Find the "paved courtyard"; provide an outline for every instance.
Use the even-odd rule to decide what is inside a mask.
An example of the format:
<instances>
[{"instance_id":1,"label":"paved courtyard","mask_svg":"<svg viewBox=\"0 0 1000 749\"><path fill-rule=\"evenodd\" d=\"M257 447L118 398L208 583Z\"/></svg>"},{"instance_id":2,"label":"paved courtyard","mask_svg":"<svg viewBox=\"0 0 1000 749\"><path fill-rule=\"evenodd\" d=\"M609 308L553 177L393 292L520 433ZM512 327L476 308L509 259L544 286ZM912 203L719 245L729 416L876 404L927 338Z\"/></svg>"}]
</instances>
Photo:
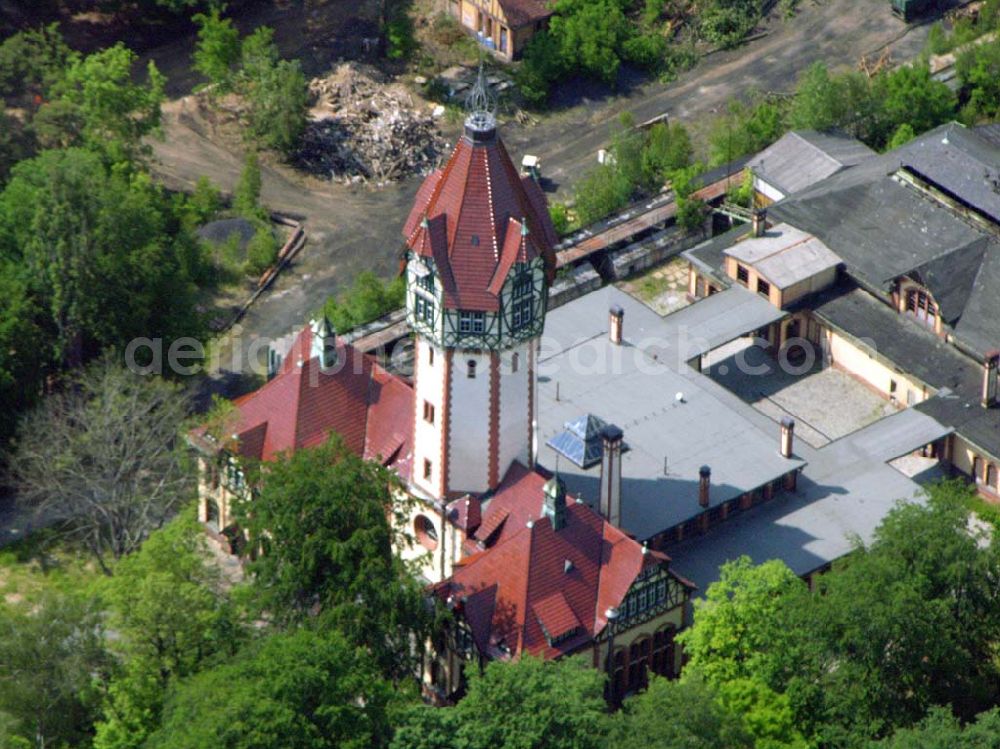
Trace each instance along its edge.
<instances>
[{"instance_id":1,"label":"paved courtyard","mask_svg":"<svg viewBox=\"0 0 1000 749\"><path fill-rule=\"evenodd\" d=\"M638 299L661 315L667 315L689 305L687 297L689 270L688 262L679 256L634 277L615 284L623 291Z\"/></svg>"},{"instance_id":2,"label":"paved courtyard","mask_svg":"<svg viewBox=\"0 0 1000 749\"><path fill-rule=\"evenodd\" d=\"M776 421L791 415L796 421L796 436L810 445L819 448L897 411L894 406L842 371L832 368L823 369L818 361L806 369L807 362L797 368L781 365L761 348L752 344L751 339L740 339L715 350L706 356L703 365L704 373Z\"/></svg>"}]
</instances>

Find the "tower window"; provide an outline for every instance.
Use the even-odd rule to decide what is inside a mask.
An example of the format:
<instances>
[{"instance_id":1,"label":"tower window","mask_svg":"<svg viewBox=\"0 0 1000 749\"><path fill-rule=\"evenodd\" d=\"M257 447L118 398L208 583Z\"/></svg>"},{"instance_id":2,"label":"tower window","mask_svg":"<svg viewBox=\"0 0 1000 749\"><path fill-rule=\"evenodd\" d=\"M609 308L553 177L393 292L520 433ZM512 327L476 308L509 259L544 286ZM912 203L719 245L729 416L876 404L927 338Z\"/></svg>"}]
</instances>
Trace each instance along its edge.
<instances>
[{"instance_id":1,"label":"tower window","mask_svg":"<svg viewBox=\"0 0 1000 749\"><path fill-rule=\"evenodd\" d=\"M514 301L512 312L512 327L514 331L519 330L529 325L533 321L534 303L533 297L529 296Z\"/></svg>"},{"instance_id":2,"label":"tower window","mask_svg":"<svg viewBox=\"0 0 1000 749\"><path fill-rule=\"evenodd\" d=\"M434 366L434 361L435 353L433 348L429 346L428 351L428 363L430 366Z\"/></svg>"},{"instance_id":3,"label":"tower window","mask_svg":"<svg viewBox=\"0 0 1000 749\"><path fill-rule=\"evenodd\" d=\"M423 419L429 423L433 424L435 419L435 409L434 405L425 400L423 403Z\"/></svg>"},{"instance_id":4,"label":"tower window","mask_svg":"<svg viewBox=\"0 0 1000 749\"><path fill-rule=\"evenodd\" d=\"M423 463L423 478L426 480L430 480L432 475L432 464L429 459L425 459Z\"/></svg>"},{"instance_id":5,"label":"tower window","mask_svg":"<svg viewBox=\"0 0 1000 749\"><path fill-rule=\"evenodd\" d=\"M429 272L423 275L419 275L417 279L418 287L433 294L435 281L433 272Z\"/></svg>"},{"instance_id":6,"label":"tower window","mask_svg":"<svg viewBox=\"0 0 1000 749\"><path fill-rule=\"evenodd\" d=\"M414 304L414 314L417 320L429 324L433 324L434 320L435 308L434 302L416 294Z\"/></svg>"},{"instance_id":7,"label":"tower window","mask_svg":"<svg viewBox=\"0 0 1000 749\"><path fill-rule=\"evenodd\" d=\"M481 312L467 311L459 311L459 333L464 334L482 334L485 330L485 313Z\"/></svg>"},{"instance_id":8,"label":"tower window","mask_svg":"<svg viewBox=\"0 0 1000 749\"><path fill-rule=\"evenodd\" d=\"M513 295L514 299L519 299L531 295L533 291L533 280L531 276L527 274L518 275L513 287Z\"/></svg>"},{"instance_id":9,"label":"tower window","mask_svg":"<svg viewBox=\"0 0 1000 749\"><path fill-rule=\"evenodd\" d=\"M511 373L517 373L519 366L519 354L516 352L512 354L511 361Z\"/></svg>"},{"instance_id":10,"label":"tower window","mask_svg":"<svg viewBox=\"0 0 1000 749\"><path fill-rule=\"evenodd\" d=\"M467 377L473 380L476 376L477 361L473 360L468 360L467 365Z\"/></svg>"}]
</instances>

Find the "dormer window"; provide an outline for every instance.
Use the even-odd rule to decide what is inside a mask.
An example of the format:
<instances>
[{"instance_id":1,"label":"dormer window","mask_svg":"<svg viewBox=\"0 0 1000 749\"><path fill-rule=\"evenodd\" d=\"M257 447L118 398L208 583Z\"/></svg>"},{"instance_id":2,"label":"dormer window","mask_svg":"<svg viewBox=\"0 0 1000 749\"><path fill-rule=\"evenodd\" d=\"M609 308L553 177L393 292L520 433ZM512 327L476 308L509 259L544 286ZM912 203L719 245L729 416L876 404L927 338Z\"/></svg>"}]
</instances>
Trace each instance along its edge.
<instances>
[{"instance_id":1,"label":"dormer window","mask_svg":"<svg viewBox=\"0 0 1000 749\"><path fill-rule=\"evenodd\" d=\"M481 312L467 311L459 311L459 332L464 335L471 334L482 334L485 330L485 313Z\"/></svg>"},{"instance_id":2,"label":"dormer window","mask_svg":"<svg viewBox=\"0 0 1000 749\"><path fill-rule=\"evenodd\" d=\"M434 302L419 295L416 295L414 301L414 315L417 320L426 324L433 325L434 321L435 307Z\"/></svg>"},{"instance_id":3,"label":"dormer window","mask_svg":"<svg viewBox=\"0 0 1000 749\"><path fill-rule=\"evenodd\" d=\"M919 288L911 288L906 291L904 309L909 314L928 327L936 327L937 307L929 293Z\"/></svg>"},{"instance_id":4,"label":"dormer window","mask_svg":"<svg viewBox=\"0 0 1000 749\"><path fill-rule=\"evenodd\" d=\"M417 283L419 288L433 294L435 289L435 277L433 272L428 270L425 274L419 275L417 277Z\"/></svg>"},{"instance_id":5,"label":"dormer window","mask_svg":"<svg viewBox=\"0 0 1000 749\"><path fill-rule=\"evenodd\" d=\"M512 327L514 331L519 330L531 324L534 318L534 298L529 294L528 296L518 299L513 302L512 317Z\"/></svg>"}]
</instances>

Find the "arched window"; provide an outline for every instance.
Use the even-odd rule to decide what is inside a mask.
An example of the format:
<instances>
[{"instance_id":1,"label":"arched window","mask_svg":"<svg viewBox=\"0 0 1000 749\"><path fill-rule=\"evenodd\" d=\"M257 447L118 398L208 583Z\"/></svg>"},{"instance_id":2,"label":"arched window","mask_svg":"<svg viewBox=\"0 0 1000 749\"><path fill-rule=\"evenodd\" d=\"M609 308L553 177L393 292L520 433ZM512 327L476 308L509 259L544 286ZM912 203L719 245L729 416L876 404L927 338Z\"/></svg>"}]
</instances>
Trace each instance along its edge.
<instances>
[{"instance_id":1,"label":"arched window","mask_svg":"<svg viewBox=\"0 0 1000 749\"><path fill-rule=\"evenodd\" d=\"M918 288L911 288L906 291L905 300L905 311L909 314L913 316L919 321L930 327L934 327L936 323L937 311L937 307L930 295L926 292Z\"/></svg>"},{"instance_id":2,"label":"arched window","mask_svg":"<svg viewBox=\"0 0 1000 749\"><path fill-rule=\"evenodd\" d=\"M626 656L625 649L621 648L616 651L614 655L614 664L613 683L617 699L621 699L627 689L626 674Z\"/></svg>"},{"instance_id":3,"label":"arched window","mask_svg":"<svg viewBox=\"0 0 1000 749\"><path fill-rule=\"evenodd\" d=\"M511 372L516 373L519 368L519 354L516 352L512 354L511 361Z\"/></svg>"},{"instance_id":4,"label":"arched window","mask_svg":"<svg viewBox=\"0 0 1000 749\"><path fill-rule=\"evenodd\" d=\"M675 630L673 625L669 625L654 634L651 661L651 668L654 673L670 678L674 676L674 665L675 661L674 638Z\"/></svg>"},{"instance_id":5,"label":"arched window","mask_svg":"<svg viewBox=\"0 0 1000 749\"><path fill-rule=\"evenodd\" d=\"M209 497L206 501L206 522L217 526L220 515L219 507L216 501Z\"/></svg>"},{"instance_id":6,"label":"arched window","mask_svg":"<svg viewBox=\"0 0 1000 749\"><path fill-rule=\"evenodd\" d=\"M473 380L476 376L477 361L473 360L468 360L467 365L467 377Z\"/></svg>"},{"instance_id":7,"label":"arched window","mask_svg":"<svg viewBox=\"0 0 1000 749\"><path fill-rule=\"evenodd\" d=\"M416 517L414 521L414 532L417 539L420 544L429 551L433 551L438 546L438 535L433 522L427 517L421 514Z\"/></svg>"},{"instance_id":8,"label":"arched window","mask_svg":"<svg viewBox=\"0 0 1000 749\"><path fill-rule=\"evenodd\" d=\"M629 655L628 684L628 691L635 692L643 688L647 682L647 672L651 642L650 638L646 637L631 645Z\"/></svg>"}]
</instances>

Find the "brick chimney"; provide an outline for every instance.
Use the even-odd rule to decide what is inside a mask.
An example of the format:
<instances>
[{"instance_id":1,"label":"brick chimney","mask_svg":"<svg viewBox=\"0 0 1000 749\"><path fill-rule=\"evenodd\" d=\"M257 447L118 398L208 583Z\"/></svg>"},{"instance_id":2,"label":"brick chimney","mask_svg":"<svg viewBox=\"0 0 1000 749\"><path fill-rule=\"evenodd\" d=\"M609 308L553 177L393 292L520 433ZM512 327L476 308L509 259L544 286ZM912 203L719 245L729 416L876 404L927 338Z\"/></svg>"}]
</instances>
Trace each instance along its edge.
<instances>
[{"instance_id":1,"label":"brick chimney","mask_svg":"<svg viewBox=\"0 0 1000 749\"><path fill-rule=\"evenodd\" d=\"M699 494L698 498L699 504L702 508L708 508L710 501L711 468L707 465L703 465L699 470Z\"/></svg>"},{"instance_id":2,"label":"brick chimney","mask_svg":"<svg viewBox=\"0 0 1000 749\"><path fill-rule=\"evenodd\" d=\"M981 404L984 408L989 408L997 403L998 379L998 363L1000 363L1000 351L996 350L992 350L986 353L983 364Z\"/></svg>"},{"instance_id":3,"label":"brick chimney","mask_svg":"<svg viewBox=\"0 0 1000 749\"><path fill-rule=\"evenodd\" d=\"M550 519L553 531L558 531L566 526L566 487L564 481L557 475L545 482L543 489L544 496L542 510L542 514Z\"/></svg>"},{"instance_id":4,"label":"brick chimney","mask_svg":"<svg viewBox=\"0 0 1000 749\"><path fill-rule=\"evenodd\" d=\"M765 233L766 227L766 218L767 214L766 209L760 208L754 208L751 212L751 219L752 235L755 237L761 237Z\"/></svg>"},{"instance_id":5,"label":"brick chimney","mask_svg":"<svg viewBox=\"0 0 1000 749\"><path fill-rule=\"evenodd\" d=\"M780 427L780 443L779 447L780 453L783 458L792 458L794 450L794 438L795 420L788 416L781 418Z\"/></svg>"},{"instance_id":6,"label":"brick chimney","mask_svg":"<svg viewBox=\"0 0 1000 749\"><path fill-rule=\"evenodd\" d=\"M623 439L623 433L620 428L612 424L608 424L601 430L602 448L602 456L600 482L600 513L613 525L620 528L621 520L621 458Z\"/></svg>"},{"instance_id":7,"label":"brick chimney","mask_svg":"<svg viewBox=\"0 0 1000 749\"><path fill-rule=\"evenodd\" d=\"M623 335L623 323L624 311L622 307L616 304L609 309L609 338L612 343L618 345L622 345Z\"/></svg>"}]
</instances>

